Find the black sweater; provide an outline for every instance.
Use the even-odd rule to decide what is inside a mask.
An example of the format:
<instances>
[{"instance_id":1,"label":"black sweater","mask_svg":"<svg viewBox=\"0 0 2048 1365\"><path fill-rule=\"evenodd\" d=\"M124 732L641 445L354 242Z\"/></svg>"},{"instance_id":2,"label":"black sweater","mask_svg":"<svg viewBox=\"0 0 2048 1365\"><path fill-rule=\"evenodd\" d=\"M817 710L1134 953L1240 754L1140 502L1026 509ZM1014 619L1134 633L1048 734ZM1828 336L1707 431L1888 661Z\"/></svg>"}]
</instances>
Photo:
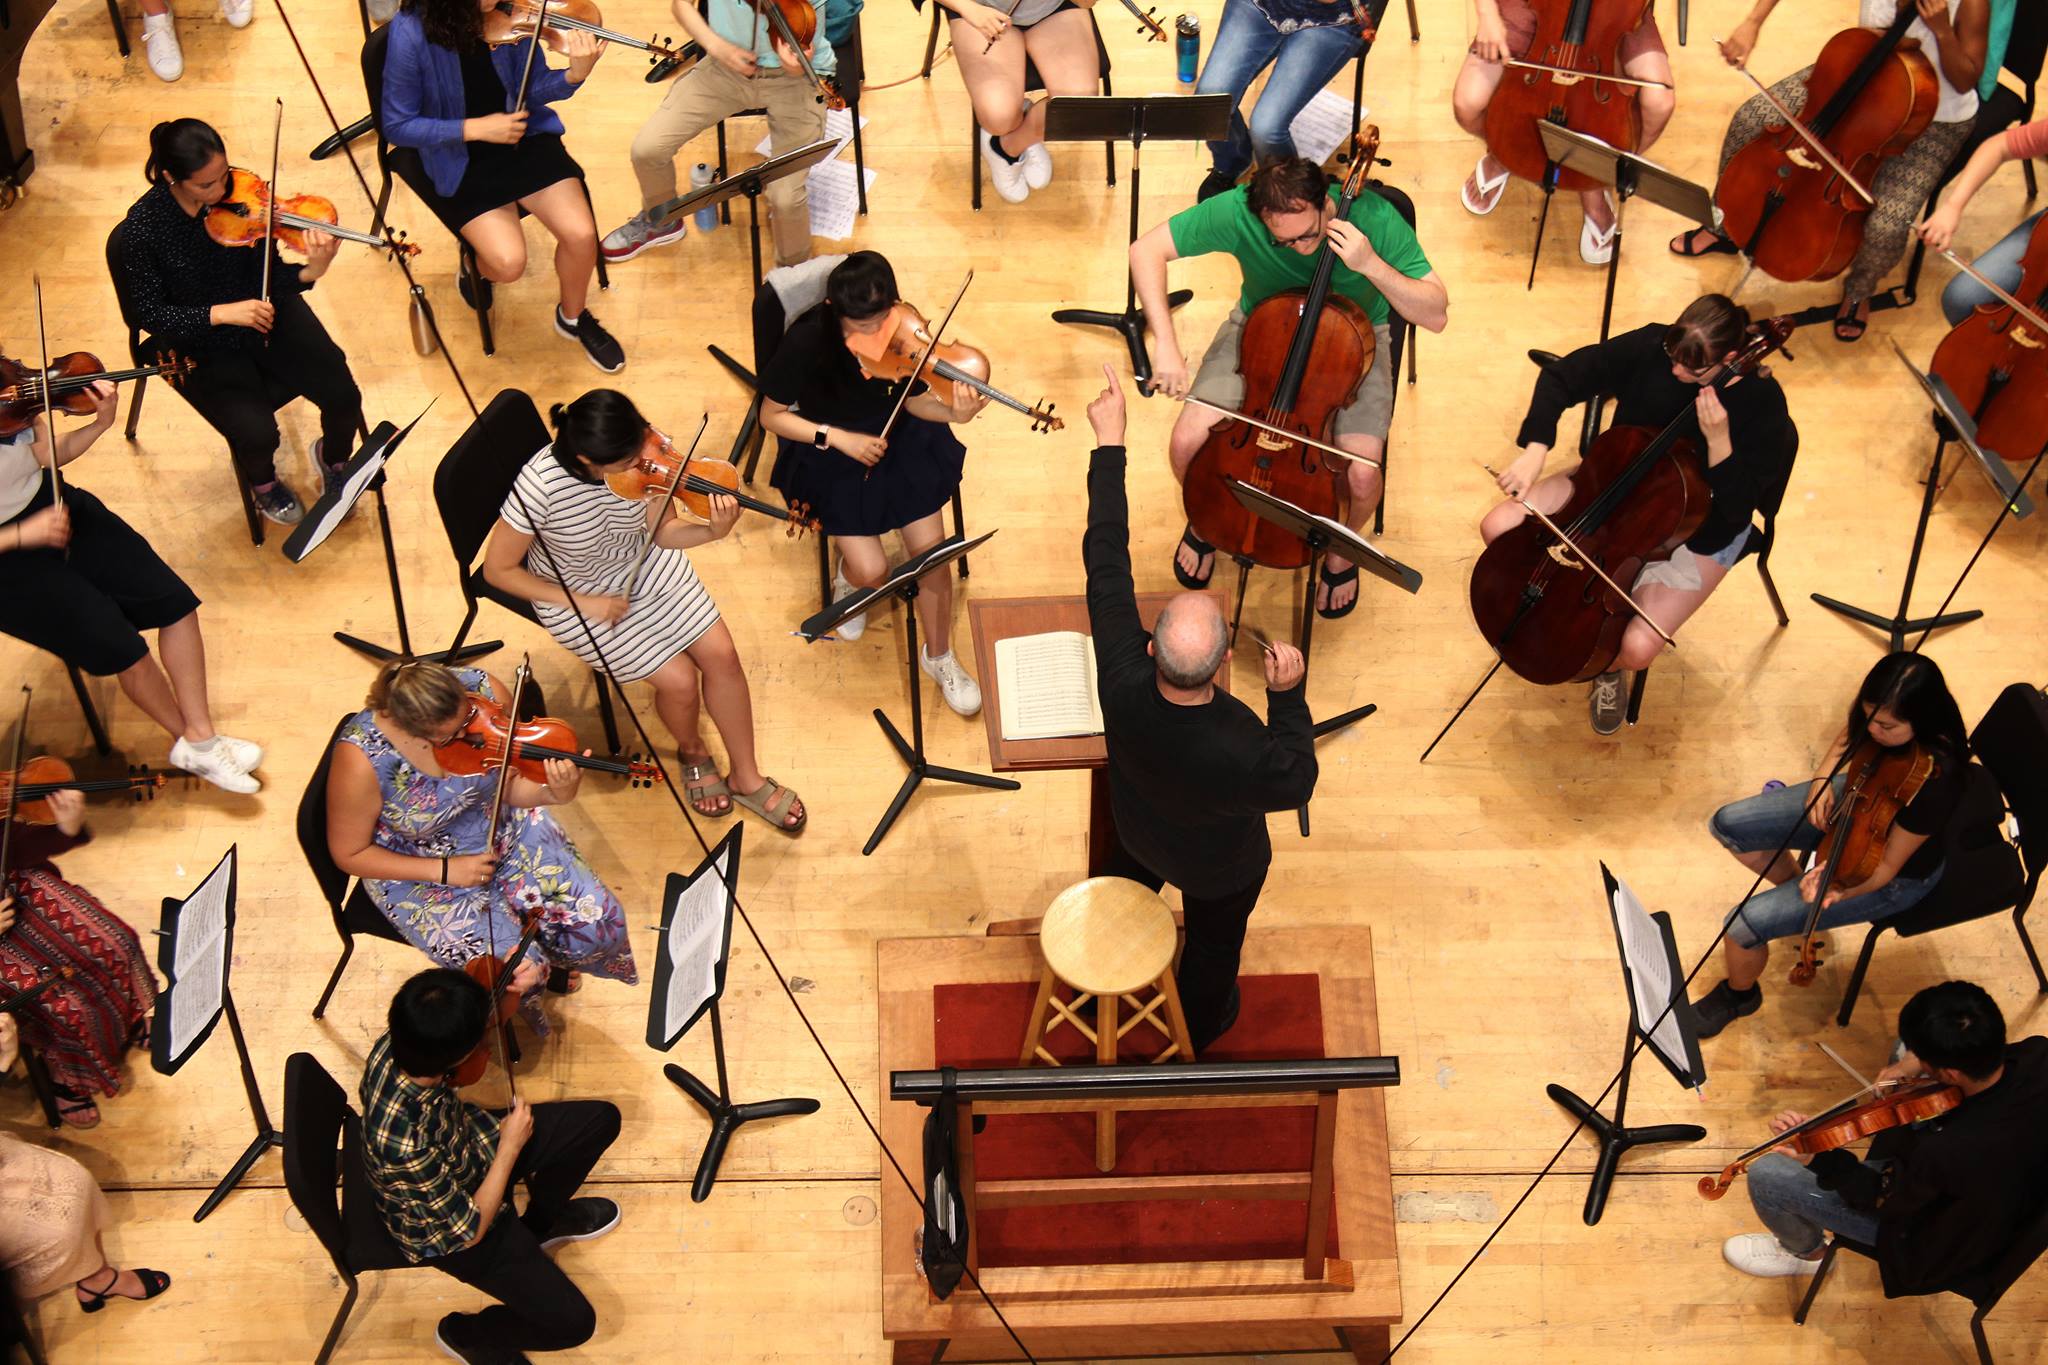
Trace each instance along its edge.
<instances>
[{"instance_id":1,"label":"black sweater","mask_svg":"<svg viewBox=\"0 0 2048 1365\"><path fill-rule=\"evenodd\" d=\"M1312 725L1302 686L1268 693L1268 723L1220 687L1203 705L1179 706L1160 694L1135 598L1130 559L1124 447L1111 445L1094 451L1088 476L1089 510L1083 545L1089 615L1096 653L1098 690L1104 717L1112 809L1122 845L1143 865L1185 892L1212 897L1243 889L1261 876L1272 858L1265 815L1299 806L1311 797L1317 776Z\"/></svg>"},{"instance_id":2,"label":"black sweater","mask_svg":"<svg viewBox=\"0 0 2048 1365\"><path fill-rule=\"evenodd\" d=\"M251 328L212 324L211 307L261 297L264 250L272 251L271 300L280 308L314 285L301 280L300 267L276 257L274 247L224 247L212 240L202 218L186 214L165 185L158 183L137 200L126 215L120 267L120 294L134 306L134 323L152 339L187 350L260 348L263 334Z\"/></svg>"},{"instance_id":3,"label":"black sweater","mask_svg":"<svg viewBox=\"0 0 2048 1365\"><path fill-rule=\"evenodd\" d=\"M1681 413L1687 414L1683 429L1705 460L1706 446L1691 410L1700 386L1677 381L1663 347L1664 325L1651 324L1580 349L1543 368L1515 444L1555 445L1559 416L1571 406L1604 394L1617 403L1610 425L1642 426L1660 431ZM1730 457L1705 471L1712 500L1707 517L1686 546L1704 556L1722 550L1747 528L1758 509L1781 498L1797 452L1797 432L1776 379L1753 374L1720 391L1729 416Z\"/></svg>"}]
</instances>

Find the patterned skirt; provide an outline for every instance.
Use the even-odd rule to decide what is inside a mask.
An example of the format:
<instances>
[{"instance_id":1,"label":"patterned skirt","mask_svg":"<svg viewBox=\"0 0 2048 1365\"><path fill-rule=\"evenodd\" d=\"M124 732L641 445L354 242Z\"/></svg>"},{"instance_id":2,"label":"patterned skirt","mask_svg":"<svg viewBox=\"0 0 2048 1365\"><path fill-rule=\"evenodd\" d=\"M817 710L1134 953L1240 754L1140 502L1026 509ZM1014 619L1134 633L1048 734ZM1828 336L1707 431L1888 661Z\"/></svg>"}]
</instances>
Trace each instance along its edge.
<instances>
[{"instance_id":1,"label":"patterned skirt","mask_svg":"<svg viewBox=\"0 0 2048 1365\"><path fill-rule=\"evenodd\" d=\"M143 1041L158 990L136 932L84 890L44 868L18 872L12 880L18 914L13 928L0 938L0 981L10 994L33 986L47 973L71 966L74 975L50 987L18 1015L22 1040L42 1055L56 1084L81 1094L115 1095L120 1087L120 1066L125 1051Z\"/></svg>"}]
</instances>

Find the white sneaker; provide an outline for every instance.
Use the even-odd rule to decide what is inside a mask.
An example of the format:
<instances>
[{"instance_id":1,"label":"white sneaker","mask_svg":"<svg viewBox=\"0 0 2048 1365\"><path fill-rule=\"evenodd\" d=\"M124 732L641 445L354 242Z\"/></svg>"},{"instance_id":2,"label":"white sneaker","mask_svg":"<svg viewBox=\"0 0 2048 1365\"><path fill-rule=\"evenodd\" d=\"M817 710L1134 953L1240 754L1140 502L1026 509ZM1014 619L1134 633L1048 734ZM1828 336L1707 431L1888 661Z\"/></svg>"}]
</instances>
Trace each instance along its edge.
<instances>
[{"instance_id":1,"label":"white sneaker","mask_svg":"<svg viewBox=\"0 0 2048 1365\"><path fill-rule=\"evenodd\" d=\"M1723 1246L1724 1259L1732 1266L1750 1275L1764 1278L1783 1277L1815 1273L1820 1261L1801 1258L1787 1251L1772 1234L1766 1232L1741 1234L1727 1239Z\"/></svg>"},{"instance_id":2,"label":"white sneaker","mask_svg":"<svg viewBox=\"0 0 2048 1365\"><path fill-rule=\"evenodd\" d=\"M216 733L219 744L226 749L231 762L245 773L253 772L260 767L265 756L265 749L256 743L228 735Z\"/></svg>"},{"instance_id":3,"label":"white sneaker","mask_svg":"<svg viewBox=\"0 0 2048 1365\"><path fill-rule=\"evenodd\" d=\"M229 792L240 794L253 794L260 790L260 784L236 764L233 753L224 743L215 745L210 751L201 751L181 737L172 746L169 757L171 765L193 774Z\"/></svg>"},{"instance_id":4,"label":"white sneaker","mask_svg":"<svg viewBox=\"0 0 2048 1365\"><path fill-rule=\"evenodd\" d=\"M1007 202L1020 203L1029 197L1030 187L1027 180L1027 163L1022 160L1012 163L995 150L991 136L984 130L981 135L982 154L997 193Z\"/></svg>"},{"instance_id":5,"label":"white sneaker","mask_svg":"<svg viewBox=\"0 0 2048 1365\"><path fill-rule=\"evenodd\" d=\"M1034 191L1046 188L1052 178L1053 164L1047 147L1042 141L1026 149L1021 158L1025 181L1028 188ZM1028 115L1032 104L1028 100L1023 103L1024 112Z\"/></svg>"},{"instance_id":6,"label":"white sneaker","mask_svg":"<svg viewBox=\"0 0 2048 1365\"><path fill-rule=\"evenodd\" d=\"M924 672L939 683L943 697L951 709L961 716L974 716L982 707L982 694L977 684L951 650L935 659L920 647L921 665Z\"/></svg>"},{"instance_id":7,"label":"white sneaker","mask_svg":"<svg viewBox=\"0 0 2048 1365\"><path fill-rule=\"evenodd\" d=\"M219 0L219 12L231 27L238 29L247 28L253 17L253 0Z\"/></svg>"},{"instance_id":8,"label":"white sneaker","mask_svg":"<svg viewBox=\"0 0 2048 1365\"><path fill-rule=\"evenodd\" d=\"M846 619L835 628L834 633L842 642L854 642L861 638L865 630L867 613L864 611ZM842 600L855 592L854 587L843 577L843 565L835 569L833 581L833 596L835 601Z\"/></svg>"},{"instance_id":9,"label":"white sneaker","mask_svg":"<svg viewBox=\"0 0 2048 1365\"><path fill-rule=\"evenodd\" d=\"M142 39L147 63L154 75L166 82L175 82L181 77L184 67L181 48L176 34L173 17L168 11L160 15L144 15L142 22Z\"/></svg>"}]
</instances>

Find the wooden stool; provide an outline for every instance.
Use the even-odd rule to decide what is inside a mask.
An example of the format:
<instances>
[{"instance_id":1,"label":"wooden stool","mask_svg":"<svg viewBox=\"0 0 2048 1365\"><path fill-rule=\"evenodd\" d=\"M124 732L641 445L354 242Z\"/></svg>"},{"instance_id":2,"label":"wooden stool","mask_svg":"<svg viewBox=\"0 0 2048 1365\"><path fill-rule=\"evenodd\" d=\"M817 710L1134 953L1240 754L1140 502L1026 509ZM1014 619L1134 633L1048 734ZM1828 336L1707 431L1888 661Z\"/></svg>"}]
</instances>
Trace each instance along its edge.
<instances>
[{"instance_id":1,"label":"wooden stool","mask_svg":"<svg viewBox=\"0 0 2048 1365\"><path fill-rule=\"evenodd\" d=\"M1040 944L1045 962L1018 1065L1029 1066L1037 1059L1056 1066L1062 1063L1043 1046L1043 1039L1065 1022L1095 1044L1098 1064L1117 1064L1121 1040L1141 1024L1149 1024L1165 1037L1168 1045L1148 1060L1194 1060L1194 1051L1172 970L1177 931L1171 910L1158 894L1136 882L1116 877L1094 877L1068 887L1049 905L1040 929ZM1115 1110L1097 1109L1096 1165L1105 1173L1115 1166ZM1061 982L1075 990L1072 1000L1058 999L1054 990ZM1081 1013L1092 999L1095 1007L1093 1026ZM1119 1002L1129 1005L1129 1013L1119 1020ZM1140 1000L1140 991L1151 991L1150 999Z\"/></svg>"}]
</instances>

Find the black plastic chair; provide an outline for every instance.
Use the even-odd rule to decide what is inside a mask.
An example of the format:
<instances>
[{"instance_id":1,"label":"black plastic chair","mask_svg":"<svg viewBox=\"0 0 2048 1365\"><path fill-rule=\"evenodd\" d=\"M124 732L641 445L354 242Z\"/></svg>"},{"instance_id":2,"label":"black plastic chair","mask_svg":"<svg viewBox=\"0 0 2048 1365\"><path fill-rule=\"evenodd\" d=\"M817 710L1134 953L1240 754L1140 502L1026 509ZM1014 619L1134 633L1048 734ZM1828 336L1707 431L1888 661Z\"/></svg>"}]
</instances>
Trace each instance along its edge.
<instances>
[{"instance_id":1,"label":"black plastic chair","mask_svg":"<svg viewBox=\"0 0 2048 1365\"><path fill-rule=\"evenodd\" d=\"M383 77L388 43L388 28L380 28L366 37L361 54L361 65L371 117L376 127L376 153L381 179L370 231L377 234L383 229L396 175L440 222L438 207L446 201L436 193L417 150L391 145L382 128ZM487 357L496 354L491 318L492 284L483 277L474 248L458 230L450 230L458 245L459 276L468 283L471 305L479 324L482 350ZM596 279L601 292L610 289L606 263L600 250L596 263ZM577 175L587 203L591 202L586 176ZM527 211L520 207L519 216L525 219Z\"/></svg>"},{"instance_id":2,"label":"black plastic chair","mask_svg":"<svg viewBox=\"0 0 2048 1365\"><path fill-rule=\"evenodd\" d=\"M28 1325L25 1314L10 1288L0 1288L0 1360L11 1360L17 1346L31 1365L47 1365L47 1360L35 1335Z\"/></svg>"},{"instance_id":3,"label":"black plastic chair","mask_svg":"<svg viewBox=\"0 0 2048 1365\"><path fill-rule=\"evenodd\" d=\"M363 1162L360 1118L351 1107L344 1091L312 1055L300 1051L289 1056L285 1072L283 1171L292 1202L326 1250L347 1291L316 1357L316 1365L327 1365L360 1293L358 1277L365 1272L417 1268L387 1233L374 1206Z\"/></svg>"},{"instance_id":4,"label":"black plastic chair","mask_svg":"<svg viewBox=\"0 0 2048 1365\"><path fill-rule=\"evenodd\" d=\"M1397 405L1401 386L1398 382L1405 354L1407 366L1407 383L1416 383L1416 364L1414 350L1416 330L1413 324L1390 306L1390 344L1389 367L1391 387L1390 414ZM1405 191L1378 180L1369 180L1368 187L1390 203L1413 230L1416 226L1416 212L1413 200ZM1382 492L1380 501L1374 512L1373 533L1383 534L1386 504L1390 491L1392 437L1391 430L1383 446L1381 472ZM1361 52L1357 69L1361 83L1365 51Z\"/></svg>"},{"instance_id":5,"label":"black plastic chair","mask_svg":"<svg viewBox=\"0 0 2048 1365\"><path fill-rule=\"evenodd\" d=\"M844 98L851 121L858 214L864 217L868 212L865 182L864 144L860 114L860 97L865 74L864 53L860 17L857 13L845 41L834 45L836 68L834 84ZM727 175L728 159L726 120L722 119L716 124L717 176L722 179ZM751 108L738 111L730 117L766 117L766 108ZM732 220L732 200L727 200L721 207L722 223L729 225Z\"/></svg>"},{"instance_id":6,"label":"black plastic chair","mask_svg":"<svg viewBox=\"0 0 2048 1365\"><path fill-rule=\"evenodd\" d=\"M404 944L405 940L369 896L359 880L352 878L333 861L327 839L327 792L333 749L351 716L344 716L336 725L327 747L323 750L300 801L296 816L298 841L330 914L343 949L312 1011L312 1017L320 1020L352 955L355 935L366 935Z\"/></svg>"},{"instance_id":7,"label":"black plastic chair","mask_svg":"<svg viewBox=\"0 0 2048 1365\"><path fill-rule=\"evenodd\" d=\"M507 389L499 392L445 455L434 473L434 498L457 566L467 610L448 652L459 651L474 622L480 600L489 600L530 622L540 623L531 603L492 585L480 570L479 557L521 467L552 440L530 396L521 390ZM605 672L592 668L598 706L610 754L617 755L622 748Z\"/></svg>"}]
</instances>

